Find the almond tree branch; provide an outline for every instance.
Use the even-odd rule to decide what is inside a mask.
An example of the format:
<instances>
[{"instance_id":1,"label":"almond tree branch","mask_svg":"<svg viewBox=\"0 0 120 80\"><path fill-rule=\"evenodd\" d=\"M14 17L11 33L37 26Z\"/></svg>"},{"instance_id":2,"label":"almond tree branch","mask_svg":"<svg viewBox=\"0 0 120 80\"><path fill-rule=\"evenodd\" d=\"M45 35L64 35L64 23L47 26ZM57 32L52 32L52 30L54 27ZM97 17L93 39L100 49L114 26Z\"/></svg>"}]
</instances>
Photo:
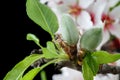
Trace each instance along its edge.
<instances>
[{"instance_id":1,"label":"almond tree branch","mask_svg":"<svg viewBox=\"0 0 120 80\"><path fill-rule=\"evenodd\" d=\"M99 73L105 74L108 73L116 74L120 74L120 66L114 66L106 64L103 64L100 68L98 72Z\"/></svg>"}]
</instances>

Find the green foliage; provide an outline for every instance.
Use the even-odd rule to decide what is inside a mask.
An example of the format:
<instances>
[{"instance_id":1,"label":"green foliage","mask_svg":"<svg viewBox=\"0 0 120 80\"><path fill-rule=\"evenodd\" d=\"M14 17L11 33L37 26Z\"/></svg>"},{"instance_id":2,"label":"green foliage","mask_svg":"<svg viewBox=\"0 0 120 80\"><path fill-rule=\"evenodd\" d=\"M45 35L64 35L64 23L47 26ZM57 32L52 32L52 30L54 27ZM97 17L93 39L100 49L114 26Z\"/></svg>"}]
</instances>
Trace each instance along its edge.
<instances>
[{"instance_id":1,"label":"green foliage","mask_svg":"<svg viewBox=\"0 0 120 80\"><path fill-rule=\"evenodd\" d=\"M52 42L48 41L47 44L47 49L53 52L56 52L55 44Z\"/></svg>"},{"instance_id":2,"label":"green foliage","mask_svg":"<svg viewBox=\"0 0 120 80\"><path fill-rule=\"evenodd\" d=\"M38 38L36 38L38 37L31 33L28 33L26 37L27 41L28 40L34 41L39 47L43 47L40 45L40 42Z\"/></svg>"},{"instance_id":3,"label":"green foliage","mask_svg":"<svg viewBox=\"0 0 120 80\"><path fill-rule=\"evenodd\" d=\"M99 65L97 61L93 58L94 57L90 55L92 54L88 53L86 55L86 59L87 63L92 71L94 76L96 75L99 69Z\"/></svg>"},{"instance_id":4,"label":"green foliage","mask_svg":"<svg viewBox=\"0 0 120 80\"><path fill-rule=\"evenodd\" d=\"M46 76L46 72L45 71L41 71L41 75L40 73L41 77L41 80L47 80Z\"/></svg>"},{"instance_id":5,"label":"green foliage","mask_svg":"<svg viewBox=\"0 0 120 80\"><path fill-rule=\"evenodd\" d=\"M45 56L45 58L49 59L53 58L57 58L59 55L55 52L53 52L53 51L46 48L42 48L43 53Z\"/></svg>"},{"instance_id":6,"label":"green foliage","mask_svg":"<svg viewBox=\"0 0 120 80\"><path fill-rule=\"evenodd\" d=\"M26 5L26 9L28 17L41 27L43 29L49 33L50 33L51 37L54 38L54 34L58 29L58 21L56 16L54 12L53 14L53 10L52 12L51 9L45 5L40 3L40 1L38 0L27 0Z\"/></svg>"},{"instance_id":7,"label":"green foliage","mask_svg":"<svg viewBox=\"0 0 120 80\"><path fill-rule=\"evenodd\" d=\"M91 69L88 64L87 59L86 57L83 61L82 67L82 71L84 79L85 80L93 80L93 73Z\"/></svg>"},{"instance_id":8,"label":"green foliage","mask_svg":"<svg viewBox=\"0 0 120 80\"><path fill-rule=\"evenodd\" d=\"M39 68L34 68L30 70L25 74L21 80L33 80L36 75L38 74L41 69L38 67Z\"/></svg>"},{"instance_id":9,"label":"green foliage","mask_svg":"<svg viewBox=\"0 0 120 80\"><path fill-rule=\"evenodd\" d=\"M100 43L102 39L102 29L100 28L93 28L88 30L82 35L82 36L80 40L80 47L86 50L92 51L96 49L96 48Z\"/></svg>"},{"instance_id":10,"label":"green foliage","mask_svg":"<svg viewBox=\"0 0 120 80\"><path fill-rule=\"evenodd\" d=\"M68 58L67 54L63 54L62 52L62 56L60 53L59 55L55 53L55 55L53 51L53 53L49 52L49 49L45 48L41 49L43 50L43 54L39 55L41 54L33 54L27 57L23 60L21 61L17 64L15 66L11 71L9 71L3 80L33 80L33 79L38 73L39 72L44 68L49 65L53 63L56 63L60 61L65 61L70 59ZM52 60L37 68L35 68L31 70L27 73L24 75L23 75L26 69L34 62L39 59L40 59L43 58L52 59Z\"/></svg>"},{"instance_id":11,"label":"green foliage","mask_svg":"<svg viewBox=\"0 0 120 80\"><path fill-rule=\"evenodd\" d=\"M70 15L66 14L63 14L61 20L62 18L61 23L61 32L63 40L65 41L70 45L74 45L78 42L79 38L79 31L78 31L76 26Z\"/></svg>"},{"instance_id":12,"label":"green foliage","mask_svg":"<svg viewBox=\"0 0 120 80\"><path fill-rule=\"evenodd\" d=\"M4 78L3 80L19 80L27 68L34 62L39 59L43 57L42 55L37 54L33 54L29 56L24 59L15 65L12 70L10 70Z\"/></svg>"},{"instance_id":13,"label":"green foliage","mask_svg":"<svg viewBox=\"0 0 120 80\"><path fill-rule=\"evenodd\" d=\"M52 60L47 63L39 67L35 68L34 68L30 70L25 74L21 80L33 80L36 75L47 66L51 64L56 62L58 60Z\"/></svg>"},{"instance_id":14,"label":"green foliage","mask_svg":"<svg viewBox=\"0 0 120 80\"><path fill-rule=\"evenodd\" d=\"M110 7L109 11L111 11L115 8L119 6L120 6L120 1L119 1L115 4L117 5L115 5L111 7Z\"/></svg>"},{"instance_id":15,"label":"green foliage","mask_svg":"<svg viewBox=\"0 0 120 80\"><path fill-rule=\"evenodd\" d=\"M100 64L104 64L114 62L119 59L120 59L120 54L118 53L119 54L115 53L117 54L112 54L105 51L97 51L95 52L91 55L95 58L93 59L97 59L95 60Z\"/></svg>"},{"instance_id":16,"label":"green foliage","mask_svg":"<svg viewBox=\"0 0 120 80\"><path fill-rule=\"evenodd\" d=\"M115 53L117 54L111 54L105 51L96 51L91 53L87 52L85 57L83 61L82 69L84 80L93 80L93 78L97 73L99 69L99 65L109 63L114 62L120 59L120 54Z\"/></svg>"},{"instance_id":17,"label":"green foliage","mask_svg":"<svg viewBox=\"0 0 120 80\"><path fill-rule=\"evenodd\" d=\"M53 42L49 41L47 43L47 47L42 47L39 43L39 39L33 34L30 33L26 35L28 36L26 37L28 41L29 40L34 41L37 45L41 47L43 54L39 55L41 54L33 54L27 57L23 60L21 61L17 64L15 66L12 70L8 72L4 79L5 80L33 80L33 79L40 71L41 70L47 66L53 63L54 63L64 60L62 61L67 60L69 59L67 55L68 54L66 54L62 52L57 50L62 50L60 49L56 50L55 45ZM37 68L35 68L31 70L23 76L24 73L27 68L34 62L39 59L42 59L40 58L52 59L54 60L50 61L47 63Z\"/></svg>"}]
</instances>

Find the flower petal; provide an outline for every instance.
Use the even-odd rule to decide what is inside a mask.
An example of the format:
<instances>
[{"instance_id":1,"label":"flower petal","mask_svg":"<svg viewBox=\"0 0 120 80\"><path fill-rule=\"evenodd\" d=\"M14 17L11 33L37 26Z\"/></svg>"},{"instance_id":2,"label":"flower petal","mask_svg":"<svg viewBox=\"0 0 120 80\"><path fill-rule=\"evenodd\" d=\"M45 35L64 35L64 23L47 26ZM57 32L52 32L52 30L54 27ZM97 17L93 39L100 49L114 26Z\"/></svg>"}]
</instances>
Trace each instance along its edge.
<instances>
[{"instance_id":1,"label":"flower petal","mask_svg":"<svg viewBox=\"0 0 120 80\"><path fill-rule=\"evenodd\" d=\"M94 80L118 80L119 79L119 75L117 73L116 75L112 74L110 74L110 73L106 75L102 74L97 74L94 78Z\"/></svg>"},{"instance_id":2,"label":"flower petal","mask_svg":"<svg viewBox=\"0 0 120 80\"><path fill-rule=\"evenodd\" d=\"M50 0L40 0L40 2L44 4Z\"/></svg>"},{"instance_id":3,"label":"flower petal","mask_svg":"<svg viewBox=\"0 0 120 80\"><path fill-rule=\"evenodd\" d=\"M111 7L115 6L119 1L120 0L108 0L108 6Z\"/></svg>"},{"instance_id":4,"label":"flower petal","mask_svg":"<svg viewBox=\"0 0 120 80\"><path fill-rule=\"evenodd\" d=\"M78 25L82 28L80 29L86 30L92 28L93 24L91 20L90 14L88 12L84 11L83 10L79 16L78 15L77 21Z\"/></svg>"},{"instance_id":5,"label":"flower petal","mask_svg":"<svg viewBox=\"0 0 120 80\"><path fill-rule=\"evenodd\" d=\"M120 6L115 7L110 13L110 16L114 19L120 18Z\"/></svg>"},{"instance_id":6,"label":"flower petal","mask_svg":"<svg viewBox=\"0 0 120 80\"><path fill-rule=\"evenodd\" d=\"M52 80L62 80L66 79L67 80L62 74L55 74L52 76ZM69 78L69 77L68 76L68 78Z\"/></svg>"},{"instance_id":7,"label":"flower petal","mask_svg":"<svg viewBox=\"0 0 120 80\"><path fill-rule=\"evenodd\" d=\"M62 70L61 68L62 74L57 74L53 75L52 79L53 77L53 80L83 80L83 78L82 73L78 71L67 67L63 67Z\"/></svg>"},{"instance_id":8,"label":"flower petal","mask_svg":"<svg viewBox=\"0 0 120 80\"><path fill-rule=\"evenodd\" d=\"M76 0L63 0L64 4L68 6L74 4L78 3L77 2Z\"/></svg>"},{"instance_id":9,"label":"flower petal","mask_svg":"<svg viewBox=\"0 0 120 80\"><path fill-rule=\"evenodd\" d=\"M48 2L47 5L48 6L53 9L55 9L53 8L60 10L58 11L62 11L65 12L66 10L67 9L68 9L66 4L62 3L60 3L60 0L52 0Z\"/></svg>"},{"instance_id":10,"label":"flower petal","mask_svg":"<svg viewBox=\"0 0 120 80\"><path fill-rule=\"evenodd\" d=\"M95 18L94 16L95 19L94 22L95 20L95 24L99 23L100 20L101 22L101 18L107 3L107 1L105 0L97 0L93 5L92 4L90 8L88 8L89 12L92 12L90 13L94 14ZM102 5L101 6L101 4L102 4Z\"/></svg>"},{"instance_id":11,"label":"flower petal","mask_svg":"<svg viewBox=\"0 0 120 80\"><path fill-rule=\"evenodd\" d=\"M117 24L113 24L113 28L109 29L111 33L112 34L118 38L120 39L120 24L119 23Z\"/></svg>"},{"instance_id":12,"label":"flower petal","mask_svg":"<svg viewBox=\"0 0 120 80\"><path fill-rule=\"evenodd\" d=\"M79 0L79 4L81 8L82 7L84 9L88 8L94 1L95 0Z\"/></svg>"}]
</instances>

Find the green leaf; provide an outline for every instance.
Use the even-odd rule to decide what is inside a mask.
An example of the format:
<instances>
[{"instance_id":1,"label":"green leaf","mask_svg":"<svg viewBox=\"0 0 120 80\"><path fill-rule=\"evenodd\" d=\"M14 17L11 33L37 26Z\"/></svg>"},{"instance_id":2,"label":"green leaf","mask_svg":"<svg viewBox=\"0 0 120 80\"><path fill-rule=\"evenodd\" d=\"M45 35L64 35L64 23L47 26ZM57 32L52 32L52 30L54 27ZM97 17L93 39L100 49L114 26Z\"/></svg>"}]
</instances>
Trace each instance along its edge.
<instances>
[{"instance_id":1,"label":"green leaf","mask_svg":"<svg viewBox=\"0 0 120 80\"><path fill-rule=\"evenodd\" d=\"M37 45L41 47L40 43L39 45L39 40L34 34L30 33L29 33L27 35L27 40L29 40L34 41Z\"/></svg>"},{"instance_id":2,"label":"green leaf","mask_svg":"<svg viewBox=\"0 0 120 80\"><path fill-rule=\"evenodd\" d=\"M54 63L58 60L55 59L50 61L47 63L46 63L43 65L39 67L32 69L25 74L21 80L33 80L36 75L42 70L49 65Z\"/></svg>"},{"instance_id":3,"label":"green leaf","mask_svg":"<svg viewBox=\"0 0 120 80\"><path fill-rule=\"evenodd\" d=\"M45 71L41 71L40 76L41 74L41 80L47 80L46 72Z\"/></svg>"},{"instance_id":4,"label":"green leaf","mask_svg":"<svg viewBox=\"0 0 120 80\"><path fill-rule=\"evenodd\" d=\"M12 70L9 71L6 75L3 80L19 80L27 68L34 62L39 59L43 57L42 55L37 54L33 54L29 56L24 59L15 65L12 69Z\"/></svg>"},{"instance_id":5,"label":"green leaf","mask_svg":"<svg viewBox=\"0 0 120 80\"><path fill-rule=\"evenodd\" d=\"M44 55L45 58L51 59L55 58L59 58L63 59L63 58L67 60L69 59L68 55L62 50L57 50L53 42L49 41L47 43L47 48L43 47L42 46L42 51Z\"/></svg>"},{"instance_id":6,"label":"green leaf","mask_svg":"<svg viewBox=\"0 0 120 80\"><path fill-rule=\"evenodd\" d=\"M55 52L46 48L42 48L42 51L44 55L44 57L49 59L58 58L59 54L58 56L57 52Z\"/></svg>"},{"instance_id":7,"label":"green leaf","mask_svg":"<svg viewBox=\"0 0 120 80\"><path fill-rule=\"evenodd\" d=\"M80 44L81 48L92 51L93 50L97 49L96 48L100 43L102 39L102 29L100 28L94 28L87 30L82 36L80 40Z\"/></svg>"},{"instance_id":8,"label":"green leaf","mask_svg":"<svg viewBox=\"0 0 120 80\"><path fill-rule=\"evenodd\" d=\"M63 14L61 20L61 32L63 40L65 41L70 45L72 45L77 44L79 37L79 31L78 31L76 26L74 22L69 14Z\"/></svg>"},{"instance_id":9,"label":"green leaf","mask_svg":"<svg viewBox=\"0 0 120 80\"><path fill-rule=\"evenodd\" d=\"M56 53L56 49L54 43L50 41L48 41L47 44L47 49L53 52L54 53Z\"/></svg>"},{"instance_id":10,"label":"green leaf","mask_svg":"<svg viewBox=\"0 0 120 80\"><path fill-rule=\"evenodd\" d=\"M27 0L26 4L26 8L27 14L31 20L32 20L37 24L43 29L49 33L50 33L50 34L52 37L53 39L54 34L58 29L58 25L59 27L58 22L58 21L56 16L54 12L53 14L53 11L47 6L43 4L41 4L39 0Z\"/></svg>"},{"instance_id":11,"label":"green leaf","mask_svg":"<svg viewBox=\"0 0 120 80\"><path fill-rule=\"evenodd\" d=\"M87 59L86 57L83 61L82 69L84 80L93 80L93 73L88 64Z\"/></svg>"},{"instance_id":12,"label":"green leaf","mask_svg":"<svg viewBox=\"0 0 120 80\"><path fill-rule=\"evenodd\" d=\"M56 50L55 48L55 44L54 46L53 42L49 41L47 43L47 48L42 48L42 51L46 59L47 58L57 58L59 55Z\"/></svg>"},{"instance_id":13,"label":"green leaf","mask_svg":"<svg viewBox=\"0 0 120 80\"><path fill-rule=\"evenodd\" d=\"M120 59L120 54L115 53L117 54L112 54L105 51L97 51L95 52L91 55L95 58L93 59L96 59L99 64L104 64L114 62Z\"/></svg>"},{"instance_id":14,"label":"green leaf","mask_svg":"<svg viewBox=\"0 0 120 80\"><path fill-rule=\"evenodd\" d=\"M92 71L94 76L96 75L99 69L99 65L96 60L96 58L95 60L93 56L90 56L92 55L88 53L87 55L86 53L86 58L88 59L86 59L89 66Z\"/></svg>"},{"instance_id":15,"label":"green leaf","mask_svg":"<svg viewBox=\"0 0 120 80\"><path fill-rule=\"evenodd\" d=\"M29 72L25 74L21 80L33 80L36 75L38 74L41 69L39 68L36 68L29 70Z\"/></svg>"}]
</instances>

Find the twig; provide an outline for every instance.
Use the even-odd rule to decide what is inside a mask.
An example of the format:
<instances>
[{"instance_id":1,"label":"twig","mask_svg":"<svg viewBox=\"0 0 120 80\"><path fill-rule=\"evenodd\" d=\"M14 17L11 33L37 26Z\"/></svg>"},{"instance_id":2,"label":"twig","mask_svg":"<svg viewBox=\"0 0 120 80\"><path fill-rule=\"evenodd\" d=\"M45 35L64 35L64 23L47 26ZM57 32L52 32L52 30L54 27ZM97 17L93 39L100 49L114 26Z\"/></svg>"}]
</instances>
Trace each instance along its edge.
<instances>
[{"instance_id":1,"label":"twig","mask_svg":"<svg viewBox=\"0 0 120 80\"><path fill-rule=\"evenodd\" d=\"M108 73L116 74L120 74L120 66L114 66L106 64L103 64L100 68L98 72L99 73L105 74Z\"/></svg>"}]
</instances>

